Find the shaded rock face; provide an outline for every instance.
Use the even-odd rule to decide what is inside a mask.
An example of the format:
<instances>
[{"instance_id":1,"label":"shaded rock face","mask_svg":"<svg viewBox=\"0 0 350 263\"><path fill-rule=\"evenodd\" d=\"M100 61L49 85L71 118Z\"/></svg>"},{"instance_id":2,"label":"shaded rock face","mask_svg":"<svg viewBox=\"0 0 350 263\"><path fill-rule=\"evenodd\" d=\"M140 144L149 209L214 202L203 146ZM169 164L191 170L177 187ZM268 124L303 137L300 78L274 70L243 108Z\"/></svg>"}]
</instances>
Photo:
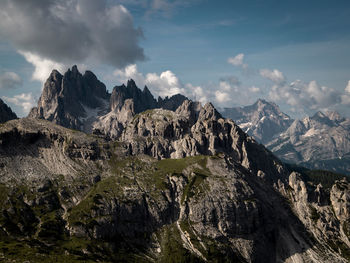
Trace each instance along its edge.
<instances>
[{"instance_id":1,"label":"shaded rock face","mask_svg":"<svg viewBox=\"0 0 350 263\"><path fill-rule=\"evenodd\" d=\"M148 109L152 109L158 106L156 101L153 96L150 92L146 86L143 91L138 88L133 80L129 80L127 83L127 86L123 85L114 87L110 100L110 107L111 111L115 110L115 109L119 110L123 107L125 100L129 99L133 99L134 105L134 112L139 113Z\"/></svg>"},{"instance_id":2,"label":"shaded rock face","mask_svg":"<svg viewBox=\"0 0 350 263\"><path fill-rule=\"evenodd\" d=\"M0 99L0 123L3 123L13 119L16 119L17 117L17 116L11 109L4 101Z\"/></svg>"},{"instance_id":3,"label":"shaded rock face","mask_svg":"<svg viewBox=\"0 0 350 263\"><path fill-rule=\"evenodd\" d=\"M84 118L89 118L89 110L101 109L103 111L110 96L107 92L104 84L98 80L92 72L88 71L83 75L79 72L76 66L73 66L71 70L70 69L62 76L58 71L54 70L44 85L44 88L37 107L33 108L29 114L29 117L46 119L62 126L79 130L84 130Z\"/></svg>"},{"instance_id":4,"label":"shaded rock face","mask_svg":"<svg viewBox=\"0 0 350 263\"><path fill-rule=\"evenodd\" d=\"M120 135L126 124L135 114L149 109L160 108L175 110L187 98L179 94L168 98L155 100L149 89L146 86L143 91L138 88L133 80L129 80L126 86L125 85L117 86L113 88L112 94L109 94L104 84L98 80L94 74L90 71L86 71L83 76L79 71L75 65L62 76L57 70L53 71L44 85L43 92L38 102L38 106L32 109L28 116L32 118L40 118L48 120L65 127L116 138Z\"/></svg>"},{"instance_id":5,"label":"shaded rock face","mask_svg":"<svg viewBox=\"0 0 350 263\"><path fill-rule=\"evenodd\" d=\"M229 108L225 108L222 112L223 116L227 118L231 118L233 120L246 132L260 142L265 144L265 143L269 142L272 138L288 128L293 121L287 114L283 113L275 103L265 101L265 100L260 99L252 105L243 107Z\"/></svg>"},{"instance_id":6,"label":"shaded rock face","mask_svg":"<svg viewBox=\"0 0 350 263\"><path fill-rule=\"evenodd\" d=\"M197 120L191 125L182 127L188 131L198 129L206 136L218 132L218 128L226 126L232 139L237 140L229 146L236 149L217 155L199 155L178 159L157 160L147 155L130 156L128 142L116 142L64 128L44 120L23 119L9 121L0 127L0 185L1 189L0 202L0 236L5 258L9 260L23 258L36 263L43 256L48 261L65 262L75 260L114 262L165 262L171 258L176 258L181 262L346 262L349 239L348 225L349 213L349 183L345 181L336 182L329 190L305 182L299 174L278 168L278 161L267 154L262 146L252 141L237 127L229 127L232 121L226 122L210 103L202 107L195 103L186 100L176 112L158 109L162 114L150 115L149 119L159 116L153 123L160 122L154 132L163 133L164 118L174 117L184 121L191 116ZM243 161L236 155L244 152L248 161ZM266 169L266 163L273 165L275 169ZM21 249L13 251L21 244ZM149 128L143 130L153 131Z\"/></svg>"}]
</instances>

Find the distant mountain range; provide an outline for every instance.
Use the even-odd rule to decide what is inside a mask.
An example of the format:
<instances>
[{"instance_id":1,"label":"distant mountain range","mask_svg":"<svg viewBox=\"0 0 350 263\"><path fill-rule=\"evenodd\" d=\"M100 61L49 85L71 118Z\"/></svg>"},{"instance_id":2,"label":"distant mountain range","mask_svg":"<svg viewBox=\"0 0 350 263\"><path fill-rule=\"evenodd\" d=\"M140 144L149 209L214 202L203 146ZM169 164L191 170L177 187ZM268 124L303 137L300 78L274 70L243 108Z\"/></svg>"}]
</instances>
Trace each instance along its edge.
<instances>
[{"instance_id":1,"label":"distant mountain range","mask_svg":"<svg viewBox=\"0 0 350 263\"><path fill-rule=\"evenodd\" d=\"M342 117L336 112L317 112L314 116L304 118L300 120L293 120L286 114L282 112L276 104L259 99L257 102L250 106L231 108L226 108L221 112L224 117L231 118L247 133L263 144L282 160L289 163L295 163L313 169L324 169L349 174L350 172L350 119Z\"/></svg>"}]
</instances>

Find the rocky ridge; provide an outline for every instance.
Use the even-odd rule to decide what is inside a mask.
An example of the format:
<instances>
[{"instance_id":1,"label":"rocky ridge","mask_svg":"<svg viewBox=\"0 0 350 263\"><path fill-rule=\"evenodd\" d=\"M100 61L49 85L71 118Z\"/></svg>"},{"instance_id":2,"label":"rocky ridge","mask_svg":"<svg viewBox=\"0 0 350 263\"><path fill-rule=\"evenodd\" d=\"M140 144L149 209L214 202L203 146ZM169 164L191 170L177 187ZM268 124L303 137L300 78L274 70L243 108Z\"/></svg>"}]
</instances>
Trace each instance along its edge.
<instances>
[{"instance_id":1,"label":"rocky ridge","mask_svg":"<svg viewBox=\"0 0 350 263\"><path fill-rule=\"evenodd\" d=\"M107 90L104 84L98 80L96 76L90 71L86 71L83 76L79 71L75 65L63 75L54 69L45 83L42 94L38 102L38 106L33 108L27 117L45 119L66 127L90 133L94 132L98 134L103 134L115 138L119 136L124 128L127 120L135 114L139 113L148 109L161 108L174 110L187 98L179 94L168 98L155 100L147 87L142 91L138 88L133 80L129 80L127 85L115 86L111 94Z\"/></svg>"},{"instance_id":2,"label":"rocky ridge","mask_svg":"<svg viewBox=\"0 0 350 263\"><path fill-rule=\"evenodd\" d=\"M230 118L233 120L246 132L260 142L264 144L270 141L281 132L286 130L290 126L293 121L287 114L283 113L275 103L264 101L266 100L259 99L252 105L247 106L243 107L229 108L224 108L221 112L225 118Z\"/></svg>"}]
</instances>

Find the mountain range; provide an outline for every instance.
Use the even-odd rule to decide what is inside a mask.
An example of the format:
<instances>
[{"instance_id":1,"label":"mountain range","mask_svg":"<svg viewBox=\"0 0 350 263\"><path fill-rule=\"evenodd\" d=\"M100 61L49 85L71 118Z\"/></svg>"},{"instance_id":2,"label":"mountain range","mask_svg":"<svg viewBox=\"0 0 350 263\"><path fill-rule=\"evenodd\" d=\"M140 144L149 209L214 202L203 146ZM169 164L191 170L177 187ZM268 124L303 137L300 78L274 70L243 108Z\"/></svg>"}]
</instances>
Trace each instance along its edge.
<instances>
[{"instance_id":1,"label":"mountain range","mask_svg":"<svg viewBox=\"0 0 350 263\"><path fill-rule=\"evenodd\" d=\"M9 120L0 126L0 259L6 262L238 262L347 262L350 258L350 184L343 176L329 172L312 171L287 165L279 160L273 153L242 130L232 119L223 117L211 103L202 105L181 95L156 100L146 86L142 91L131 79L126 85L114 87L112 93L108 93L104 84L90 71L80 74L78 68L74 67L63 75L54 70L46 82L37 107L33 108L27 118ZM273 119L281 118L285 124L291 121L287 115L279 112ZM266 114L273 115L271 107L265 109ZM260 110L265 102L257 101L257 106ZM248 117L242 118L242 123L247 123Z\"/></svg>"},{"instance_id":2,"label":"mountain range","mask_svg":"<svg viewBox=\"0 0 350 263\"><path fill-rule=\"evenodd\" d=\"M301 119L294 120L280 110L276 104L263 100L259 100L252 105L244 107L226 108L221 111L224 116L232 119L246 132L258 141L262 143L284 162L297 164L312 169L323 169L346 174L350 174L350 119L342 117L336 112L317 112L315 115Z\"/></svg>"}]
</instances>

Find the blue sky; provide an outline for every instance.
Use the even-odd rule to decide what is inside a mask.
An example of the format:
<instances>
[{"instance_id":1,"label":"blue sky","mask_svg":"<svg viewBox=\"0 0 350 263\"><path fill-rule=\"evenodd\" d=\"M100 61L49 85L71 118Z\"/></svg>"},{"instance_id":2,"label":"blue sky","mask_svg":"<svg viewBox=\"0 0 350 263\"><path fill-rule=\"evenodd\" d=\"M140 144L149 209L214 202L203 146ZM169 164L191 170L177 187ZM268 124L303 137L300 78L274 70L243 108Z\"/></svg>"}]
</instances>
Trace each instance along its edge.
<instances>
[{"instance_id":1,"label":"blue sky","mask_svg":"<svg viewBox=\"0 0 350 263\"><path fill-rule=\"evenodd\" d=\"M63 0L56 1L56 4L35 4L44 1L28 0L27 10L23 9L23 0L4 0L1 7L0 18L5 21L7 16L18 17L15 27L12 19L0 26L0 95L20 116L24 116L40 95L42 84L54 66L63 71L76 63L81 70L90 69L106 84L108 89L133 77L139 86L147 85L155 96L165 96L181 92L194 99L213 102L217 107L230 107L251 104L258 98L264 98L277 103L287 113L295 117L309 115L319 110L338 110L345 116L350 117L350 24L350 1L211 1L205 0L183 1L150 0L146 1L133 0L111 1L75 0L69 5ZM41 10L52 10L59 4L62 13L55 19L46 16L35 18L33 14ZM105 21L92 24L101 15ZM51 40L56 37L52 32L57 31L59 41ZM26 31L17 32L22 26ZM110 26L112 31L103 31ZM71 19L76 15L80 19ZM59 25L63 30L56 30Z\"/></svg>"}]
</instances>

